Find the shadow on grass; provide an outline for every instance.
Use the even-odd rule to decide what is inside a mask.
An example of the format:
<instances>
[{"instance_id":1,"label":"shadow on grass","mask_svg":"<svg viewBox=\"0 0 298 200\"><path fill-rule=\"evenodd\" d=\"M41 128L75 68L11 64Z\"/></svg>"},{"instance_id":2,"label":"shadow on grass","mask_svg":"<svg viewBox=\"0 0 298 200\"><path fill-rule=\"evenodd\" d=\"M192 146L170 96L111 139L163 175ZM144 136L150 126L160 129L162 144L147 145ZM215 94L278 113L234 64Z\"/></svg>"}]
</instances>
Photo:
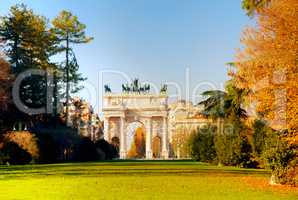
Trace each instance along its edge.
<instances>
[{"instance_id":1,"label":"shadow on grass","mask_svg":"<svg viewBox=\"0 0 298 200\"><path fill-rule=\"evenodd\" d=\"M168 161L160 160L113 160L109 161L86 162L82 163L83 162L60 163L52 164L41 164L23 165L1 166L0 164L0 172L1 170L10 171L21 170L44 169L49 169L67 167L74 167L79 166L86 167L99 166L97 167L104 166L144 166L165 165L204 165L208 166L209 164L205 163L201 163L190 160L166 160Z\"/></svg>"},{"instance_id":2,"label":"shadow on grass","mask_svg":"<svg viewBox=\"0 0 298 200\"><path fill-rule=\"evenodd\" d=\"M0 167L0 180L14 179L39 178L51 176L57 176L61 177L70 176L77 177L75 176L85 177L116 176L183 176L189 175L196 176L202 176L206 175L211 176L248 176L252 175L263 176L269 176L269 172L264 170L244 169L229 167L219 167L203 163L187 161L114 161L110 162L82 163L70 163L46 165L32 165L20 166Z\"/></svg>"}]
</instances>

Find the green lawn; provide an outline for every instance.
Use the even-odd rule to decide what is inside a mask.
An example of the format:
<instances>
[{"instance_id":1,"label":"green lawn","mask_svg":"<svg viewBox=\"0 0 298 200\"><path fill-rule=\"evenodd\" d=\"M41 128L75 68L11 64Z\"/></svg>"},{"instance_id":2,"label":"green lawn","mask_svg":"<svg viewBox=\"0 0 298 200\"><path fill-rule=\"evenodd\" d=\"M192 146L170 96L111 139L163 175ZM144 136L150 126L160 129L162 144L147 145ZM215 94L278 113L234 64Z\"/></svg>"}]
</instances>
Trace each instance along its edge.
<instances>
[{"instance_id":1,"label":"green lawn","mask_svg":"<svg viewBox=\"0 0 298 200\"><path fill-rule=\"evenodd\" d=\"M8 167L0 166L0 199L39 199L106 199L160 199L164 200L178 199L184 200L188 199L215 200L239 200L243 199L252 200L259 200L263 199L274 200L290 199L297 200L298 198L297 188L286 188L274 187L267 185L268 180L270 176L268 172L263 170L249 170L226 167L220 167L189 161L180 162L176 161L142 162L128 162L114 162L80 163L45 165L12 166Z\"/></svg>"}]
</instances>

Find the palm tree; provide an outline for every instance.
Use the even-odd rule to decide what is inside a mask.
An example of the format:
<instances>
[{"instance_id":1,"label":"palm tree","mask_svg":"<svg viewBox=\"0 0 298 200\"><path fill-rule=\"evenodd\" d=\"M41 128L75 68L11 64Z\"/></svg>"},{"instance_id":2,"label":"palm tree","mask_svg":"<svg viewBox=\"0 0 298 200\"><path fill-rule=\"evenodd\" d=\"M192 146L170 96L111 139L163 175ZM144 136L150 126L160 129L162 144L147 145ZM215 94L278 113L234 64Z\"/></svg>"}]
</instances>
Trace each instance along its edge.
<instances>
[{"instance_id":1,"label":"palm tree","mask_svg":"<svg viewBox=\"0 0 298 200\"><path fill-rule=\"evenodd\" d=\"M199 105L203 105L204 107L204 109L201 114L206 117L212 119L213 123L217 123L218 130L218 134L220 134L222 129L221 129L225 116L225 99L227 95L227 93L223 91L219 90L210 90L202 93L202 97L203 96L208 98L204 100L200 102L199 101Z\"/></svg>"},{"instance_id":2,"label":"palm tree","mask_svg":"<svg viewBox=\"0 0 298 200\"><path fill-rule=\"evenodd\" d=\"M226 118L230 118L234 119L236 118L240 120L243 119L247 118L247 115L246 110L243 109L243 104L245 100L245 96L247 96L248 92L244 89L240 89L235 87L233 83L233 80L229 80L231 81L228 81L225 88L227 92L227 97L226 95L225 102Z\"/></svg>"},{"instance_id":3,"label":"palm tree","mask_svg":"<svg viewBox=\"0 0 298 200\"><path fill-rule=\"evenodd\" d=\"M236 88L233 83L233 79L227 82L225 89L227 91L215 90L204 91L201 95L208 98L197 104L205 106L201 114L202 114L208 118L211 118L214 122L217 121L218 123L218 130L221 134L221 128L224 120L228 119L240 122L241 119L245 119L247 116L246 111L242 108L244 100L244 96L247 94L245 90Z\"/></svg>"},{"instance_id":4,"label":"palm tree","mask_svg":"<svg viewBox=\"0 0 298 200\"><path fill-rule=\"evenodd\" d=\"M204 109L202 113L205 116L212 119L224 118L225 114L224 107L225 102L225 98L227 95L227 93L223 91L217 90L210 90L202 93L201 95L208 98L200 102L199 101L199 105L203 105L204 107Z\"/></svg>"}]
</instances>

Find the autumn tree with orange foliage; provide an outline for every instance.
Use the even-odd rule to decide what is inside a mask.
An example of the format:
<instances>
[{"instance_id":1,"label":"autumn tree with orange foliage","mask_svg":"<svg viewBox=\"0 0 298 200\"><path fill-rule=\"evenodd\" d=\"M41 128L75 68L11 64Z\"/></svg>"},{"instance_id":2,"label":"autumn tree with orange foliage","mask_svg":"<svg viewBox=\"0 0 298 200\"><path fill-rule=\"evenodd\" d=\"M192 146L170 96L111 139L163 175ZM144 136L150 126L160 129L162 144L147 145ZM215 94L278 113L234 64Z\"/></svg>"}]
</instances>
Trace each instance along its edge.
<instances>
[{"instance_id":1,"label":"autumn tree with orange foliage","mask_svg":"<svg viewBox=\"0 0 298 200\"><path fill-rule=\"evenodd\" d=\"M269 5L258 9L255 15L257 22L257 26L253 28L247 28L244 32L241 41L244 47L238 52L235 63L235 70L231 69L230 74L235 80L236 86L250 91L249 102L254 104L259 117L266 119L269 123L269 126L280 133L282 133L278 142L286 142L288 147L281 145L282 149L274 142L274 150L269 150L269 164L271 161L273 171L278 179L285 178L283 182L298 184L298 175L292 176L291 171L297 169L298 163L297 147L298 145L298 74L298 0L272 0Z\"/></svg>"},{"instance_id":2,"label":"autumn tree with orange foliage","mask_svg":"<svg viewBox=\"0 0 298 200\"><path fill-rule=\"evenodd\" d=\"M191 137L191 130L187 128L189 127L184 126L180 126L176 129L176 133L173 135L172 142L172 147L175 154L178 158L186 158L190 157L190 149L188 144L189 140Z\"/></svg>"},{"instance_id":3,"label":"autumn tree with orange foliage","mask_svg":"<svg viewBox=\"0 0 298 200\"><path fill-rule=\"evenodd\" d=\"M12 80L12 78L9 64L1 57L1 54L0 56L0 112L7 109L8 105L8 102L10 98L10 88Z\"/></svg>"},{"instance_id":4,"label":"autumn tree with orange foliage","mask_svg":"<svg viewBox=\"0 0 298 200\"><path fill-rule=\"evenodd\" d=\"M14 142L15 143L25 150L31 155L33 159L38 159L39 155L38 141L35 135L27 131L12 131L7 133L6 133L4 137L4 143L10 142Z\"/></svg>"},{"instance_id":5,"label":"autumn tree with orange foliage","mask_svg":"<svg viewBox=\"0 0 298 200\"><path fill-rule=\"evenodd\" d=\"M6 128L7 124L6 122L8 117L6 113L11 112L10 108L9 108L12 102L11 101L11 89L12 85L13 77L11 73L10 66L3 57L0 51L0 134L4 133L4 131ZM0 139L1 141L1 137Z\"/></svg>"},{"instance_id":6,"label":"autumn tree with orange foliage","mask_svg":"<svg viewBox=\"0 0 298 200\"><path fill-rule=\"evenodd\" d=\"M251 93L252 100L255 100L257 104L256 108L258 112L262 114L265 118L271 122L271 127L277 130L287 130L292 134L297 135L298 121L298 75L298 25L297 21L298 17L298 0L276 0L271 2L270 6L259 10L257 14L257 28L247 28L244 32L242 39L244 47L237 55L236 66L236 72L231 71L231 75L235 77L237 86L241 88L248 89Z\"/></svg>"}]
</instances>

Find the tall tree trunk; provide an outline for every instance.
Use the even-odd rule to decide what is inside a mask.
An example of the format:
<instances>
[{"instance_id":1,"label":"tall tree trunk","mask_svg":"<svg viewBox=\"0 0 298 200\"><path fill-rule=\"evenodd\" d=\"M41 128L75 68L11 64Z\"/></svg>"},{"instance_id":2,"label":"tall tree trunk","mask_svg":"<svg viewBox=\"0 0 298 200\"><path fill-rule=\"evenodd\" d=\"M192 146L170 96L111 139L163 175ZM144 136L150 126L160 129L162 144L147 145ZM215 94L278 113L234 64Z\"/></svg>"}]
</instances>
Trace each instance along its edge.
<instances>
[{"instance_id":1,"label":"tall tree trunk","mask_svg":"<svg viewBox=\"0 0 298 200\"><path fill-rule=\"evenodd\" d=\"M44 91L45 103L44 101L45 105L46 111L45 115L47 119L47 116L50 111L49 109L48 111L48 103L52 103L50 102L48 102L48 87L49 87L48 83L49 85L48 80L48 70L46 66L45 69L45 78L44 76L45 80L45 87Z\"/></svg>"},{"instance_id":2,"label":"tall tree trunk","mask_svg":"<svg viewBox=\"0 0 298 200\"><path fill-rule=\"evenodd\" d=\"M55 119L56 121L58 107L57 109L58 104L58 90L57 86L58 88L57 83L57 74L56 70L54 70L53 77L54 86L53 93L54 100L53 105L53 116Z\"/></svg>"},{"instance_id":3,"label":"tall tree trunk","mask_svg":"<svg viewBox=\"0 0 298 200\"><path fill-rule=\"evenodd\" d=\"M69 37L67 32L66 41L66 125L69 125L69 97L70 99L69 89L70 85L69 84Z\"/></svg>"},{"instance_id":4,"label":"tall tree trunk","mask_svg":"<svg viewBox=\"0 0 298 200\"><path fill-rule=\"evenodd\" d=\"M15 58L14 57L15 61L15 68L14 70L18 72L17 70L19 70L19 61L18 46L18 42L19 38L17 35L14 39L14 49L13 51L15 55L14 54Z\"/></svg>"}]
</instances>

